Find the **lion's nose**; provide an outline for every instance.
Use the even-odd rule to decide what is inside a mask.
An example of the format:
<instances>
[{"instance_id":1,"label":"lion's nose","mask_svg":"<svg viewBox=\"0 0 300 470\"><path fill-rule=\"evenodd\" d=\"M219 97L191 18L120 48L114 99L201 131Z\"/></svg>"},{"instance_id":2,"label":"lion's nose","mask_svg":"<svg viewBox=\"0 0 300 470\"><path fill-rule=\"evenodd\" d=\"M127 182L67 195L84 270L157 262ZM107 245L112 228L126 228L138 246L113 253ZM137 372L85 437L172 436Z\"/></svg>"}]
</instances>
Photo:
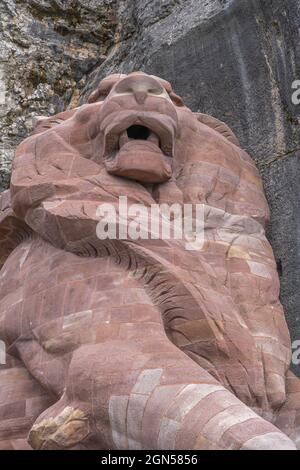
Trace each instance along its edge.
<instances>
[{"instance_id":1,"label":"lion's nose","mask_svg":"<svg viewBox=\"0 0 300 470\"><path fill-rule=\"evenodd\" d=\"M160 83L152 77L144 75L135 75L133 76L128 76L118 84L115 90L117 94L133 94L137 103L139 104L143 104L149 95L156 95L156 96L164 94L165 91Z\"/></svg>"},{"instance_id":2,"label":"lion's nose","mask_svg":"<svg viewBox=\"0 0 300 470\"><path fill-rule=\"evenodd\" d=\"M133 89L132 91L135 98L138 104L142 104L144 103L146 99L148 94L148 90L138 89Z\"/></svg>"}]
</instances>

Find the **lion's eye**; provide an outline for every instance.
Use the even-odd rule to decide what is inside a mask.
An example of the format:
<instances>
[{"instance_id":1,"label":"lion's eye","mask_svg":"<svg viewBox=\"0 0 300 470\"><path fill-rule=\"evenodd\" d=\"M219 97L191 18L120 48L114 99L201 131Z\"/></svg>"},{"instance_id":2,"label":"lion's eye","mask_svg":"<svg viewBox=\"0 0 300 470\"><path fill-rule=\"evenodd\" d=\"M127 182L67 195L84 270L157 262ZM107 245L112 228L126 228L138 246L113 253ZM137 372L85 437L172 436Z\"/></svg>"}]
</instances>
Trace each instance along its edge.
<instances>
[{"instance_id":1,"label":"lion's eye","mask_svg":"<svg viewBox=\"0 0 300 470\"><path fill-rule=\"evenodd\" d=\"M104 101L105 99L108 95L108 93L103 94L99 95L98 101Z\"/></svg>"},{"instance_id":2,"label":"lion's eye","mask_svg":"<svg viewBox=\"0 0 300 470\"><path fill-rule=\"evenodd\" d=\"M149 91L149 93L154 95L158 95L162 94L162 91L157 88L152 88L154 89L149 89L148 93Z\"/></svg>"},{"instance_id":3,"label":"lion's eye","mask_svg":"<svg viewBox=\"0 0 300 470\"><path fill-rule=\"evenodd\" d=\"M108 96L108 95L110 92L113 86L112 84L109 85L105 87L106 88L101 89L101 96L105 97Z\"/></svg>"}]
</instances>

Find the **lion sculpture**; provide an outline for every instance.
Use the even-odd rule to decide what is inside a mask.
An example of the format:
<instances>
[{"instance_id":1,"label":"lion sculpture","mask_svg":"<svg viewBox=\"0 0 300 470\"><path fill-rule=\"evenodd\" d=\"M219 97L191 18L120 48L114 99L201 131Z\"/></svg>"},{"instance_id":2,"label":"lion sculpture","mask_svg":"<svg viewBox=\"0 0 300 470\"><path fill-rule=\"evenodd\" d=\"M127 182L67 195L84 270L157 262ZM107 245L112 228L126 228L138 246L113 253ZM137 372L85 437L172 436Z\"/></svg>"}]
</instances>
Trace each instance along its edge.
<instances>
[{"instance_id":1,"label":"lion sculpture","mask_svg":"<svg viewBox=\"0 0 300 470\"><path fill-rule=\"evenodd\" d=\"M279 296L279 282L273 253L264 233L269 211L258 170L225 123L204 114L193 113L174 92L168 81L140 72L127 75L117 74L104 78L83 106L38 121L34 131L15 151L10 189L1 196L0 338L6 347L6 363L0 368L0 448L6 449L295 449L300 446L300 382L289 369L291 358L290 338ZM154 204L201 204L204 208L204 241L199 249L187 250L184 242L177 239L100 239L97 234L99 204L109 203L115 208L121 195L128 203L149 207Z\"/></svg>"}]
</instances>

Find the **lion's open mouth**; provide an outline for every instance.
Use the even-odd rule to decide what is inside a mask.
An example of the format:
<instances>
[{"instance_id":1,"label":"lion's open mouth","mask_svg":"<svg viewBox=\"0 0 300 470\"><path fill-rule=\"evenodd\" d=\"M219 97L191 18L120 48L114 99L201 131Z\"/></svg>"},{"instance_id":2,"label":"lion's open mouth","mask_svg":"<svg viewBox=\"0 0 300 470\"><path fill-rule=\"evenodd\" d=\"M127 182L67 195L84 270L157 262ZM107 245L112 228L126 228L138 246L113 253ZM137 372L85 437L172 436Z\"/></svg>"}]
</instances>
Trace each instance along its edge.
<instances>
[{"instance_id":1,"label":"lion's open mouth","mask_svg":"<svg viewBox=\"0 0 300 470\"><path fill-rule=\"evenodd\" d=\"M128 113L120 113L118 117L113 119L107 126L104 132L104 139L105 143L103 156L105 160L111 160L115 158L119 151L129 144L133 148L134 146L142 151L142 147L159 151L166 157L172 157L174 152L174 146L175 126L170 117L155 113L144 113L141 115L132 114Z\"/></svg>"},{"instance_id":2,"label":"lion's open mouth","mask_svg":"<svg viewBox=\"0 0 300 470\"><path fill-rule=\"evenodd\" d=\"M140 125L133 125L128 128L126 132L128 137L128 138L132 139L141 140L148 140L151 134L151 130L148 128L144 126Z\"/></svg>"},{"instance_id":3,"label":"lion's open mouth","mask_svg":"<svg viewBox=\"0 0 300 470\"><path fill-rule=\"evenodd\" d=\"M155 112L143 112L121 111L109 115L103 121L101 127L104 138L103 162L108 173L146 183L159 183L168 180L172 174L172 158L174 155L174 145L177 126L173 119L169 116Z\"/></svg>"},{"instance_id":4,"label":"lion's open mouth","mask_svg":"<svg viewBox=\"0 0 300 470\"><path fill-rule=\"evenodd\" d=\"M145 147L149 147L148 143L153 143L156 147L161 149L161 145L159 136L152 131L152 130L145 126L139 125L132 125L122 133L119 139L119 150L121 150L123 146L128 144L128 143L132 142L132 146L136 144L140 145L144 145Z\"/></svg>"}]
</instances>

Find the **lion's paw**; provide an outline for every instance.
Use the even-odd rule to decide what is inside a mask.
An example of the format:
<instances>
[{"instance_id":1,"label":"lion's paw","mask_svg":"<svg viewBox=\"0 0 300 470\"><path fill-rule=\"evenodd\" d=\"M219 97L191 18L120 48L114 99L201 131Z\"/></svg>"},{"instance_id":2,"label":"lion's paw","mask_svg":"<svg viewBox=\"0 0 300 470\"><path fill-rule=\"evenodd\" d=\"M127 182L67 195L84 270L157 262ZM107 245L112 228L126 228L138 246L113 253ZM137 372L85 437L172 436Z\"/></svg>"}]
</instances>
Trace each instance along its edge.
<instances>
[{"instance_id":1,"label":"lion's paw","mask_svg":"<svg viewBox=\"0 0 300 470\"><path fill-rule=\"evenodd\" d=\"M35 449L51 450L71 448L80 443L90 434L89 423L88 417L83 411L74 408L70 406L66 406L60 413L55 416L50 416L45 418L33 425L29 433L28 440L29 444ZM51 414L51 408L49 411Z\"/></svg>"}]
</instances>

